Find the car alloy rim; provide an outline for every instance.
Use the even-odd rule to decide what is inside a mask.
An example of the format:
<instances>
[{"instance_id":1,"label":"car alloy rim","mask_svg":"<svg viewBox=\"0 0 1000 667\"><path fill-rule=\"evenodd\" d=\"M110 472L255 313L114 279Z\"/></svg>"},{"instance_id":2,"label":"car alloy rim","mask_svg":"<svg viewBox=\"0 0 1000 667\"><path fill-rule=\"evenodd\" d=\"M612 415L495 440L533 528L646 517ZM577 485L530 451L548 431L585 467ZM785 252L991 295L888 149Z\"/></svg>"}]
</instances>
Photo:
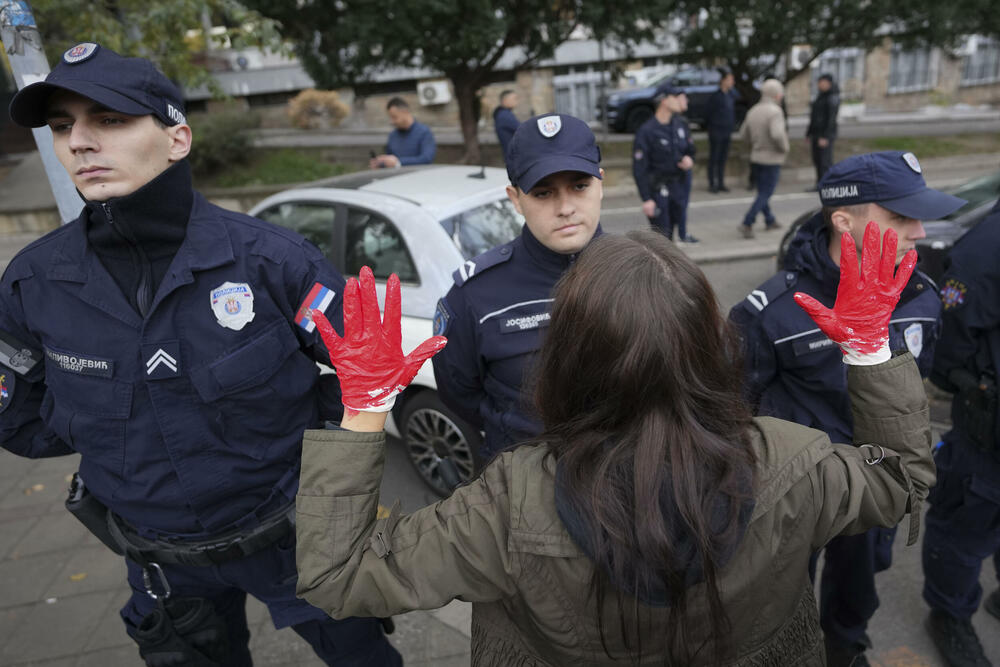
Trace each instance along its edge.
<instances>
[{"instance_id":1,"label":"car alloy rim","mask_svg":"<svg viewBox=\"0 0 1000 667\"><path fill-rule=\"evenodd\" d=\"M457 425L443 413L432 409L420 409L413 412L408 419L404 436L412 459L423 477L436 487L446 490L440 475L439 466L441 460L446 456L453 461L462 480L468 480L473 476L474 466L469 444Z\"/></svg>"}]
</instances>

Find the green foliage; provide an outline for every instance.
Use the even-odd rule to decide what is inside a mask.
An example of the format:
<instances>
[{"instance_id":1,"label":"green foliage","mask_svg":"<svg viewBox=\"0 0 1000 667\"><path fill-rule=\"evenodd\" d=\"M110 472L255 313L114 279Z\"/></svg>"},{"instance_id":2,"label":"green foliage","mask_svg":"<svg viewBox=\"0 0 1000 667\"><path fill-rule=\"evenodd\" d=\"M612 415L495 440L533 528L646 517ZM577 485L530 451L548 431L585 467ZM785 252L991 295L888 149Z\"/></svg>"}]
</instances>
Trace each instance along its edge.
<instances>
[{"instance_id":1,"label":"green foliage","mask_svg":"<svg viewBox=\"0 0 1000 667\"><path fill-rule=\"evenodd\" d=\"M284 149L275 151L260 152L249 162L230 167L219 172L208 180L210 185L221 187L233 187L255 185L288 184L307 182L341 174L353 170L346 165L324 162L317 155L293 149Z\"/></svg>"},{"instance_id":2,"label":"green foliage","mask_svg":"<svg viewBox=\"0 0 1000 667\"><path fill-rule=\"evenodd\" d=\"M259 126L260 122L259 115L251 113L232 107L223 110L197 116L189 119L192 128L193 138L192 150L189 159L195 172L199 174L211 174L222 169L246 163L252 151L252 141L248 131Z\"/></svg>"},{"instance_id":3,"label":"green foliage","mask_svg":"<svg viewBox=\"0 0 1000 667\"><path fill-rule=\"evenodd\" d=\"M167 76L186 86L207 85L214 89L217 85L203 65L205 51L208 46L244 48L250 45L273 49L281 48L275 23L247 9L234 0L32 0L31 5L50 63L55 63L65 50L78 43L88 41L99 43L124 55L146 57L157 63ZM211 32L206 41L205 25L225 26L223 30Z\"/></svg>"}]
</instances>

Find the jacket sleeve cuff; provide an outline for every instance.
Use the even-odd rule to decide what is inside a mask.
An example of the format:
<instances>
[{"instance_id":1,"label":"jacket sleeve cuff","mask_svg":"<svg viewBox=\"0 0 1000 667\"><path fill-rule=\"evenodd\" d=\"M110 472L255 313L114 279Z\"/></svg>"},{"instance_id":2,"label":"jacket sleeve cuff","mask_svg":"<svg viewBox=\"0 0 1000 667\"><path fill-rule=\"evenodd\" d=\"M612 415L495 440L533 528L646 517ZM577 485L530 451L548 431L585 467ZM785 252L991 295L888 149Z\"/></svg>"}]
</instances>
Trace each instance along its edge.
<instances>
[{"instance_id":1,"label":"jacket sleeve cuff","mask_svg":"<svg viewBox=\"0 0 1000 667\"><path fill-rule=\"evenodd\" d=\"M306 430L303 436L302 460L298 495L334 497L358 495L377 492L381 481L384 464L385 432L356 432L339 429L335 430Z\"/></svg>"}]
</instances>

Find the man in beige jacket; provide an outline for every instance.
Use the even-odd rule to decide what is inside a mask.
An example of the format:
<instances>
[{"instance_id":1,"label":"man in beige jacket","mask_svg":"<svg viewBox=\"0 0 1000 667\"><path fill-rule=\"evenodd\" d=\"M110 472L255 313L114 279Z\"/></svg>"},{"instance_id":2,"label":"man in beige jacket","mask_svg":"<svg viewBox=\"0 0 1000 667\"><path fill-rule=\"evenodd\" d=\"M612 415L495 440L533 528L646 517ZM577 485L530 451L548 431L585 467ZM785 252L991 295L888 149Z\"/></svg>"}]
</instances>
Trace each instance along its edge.
<instances>
[{"instance_id":1,"label":"man in beige jacket","mask_svg":"<svg viewBox=\"0 0 1000 667\"><path fill-rule=\"evenodd\" d=\"M740 138L751 143L751 168L756 171L757 196L745 216L739 229L745 239L755 238L752 226L758 214L763 212L765 219L765 229L769 231L782 227L775 218L769 206L769 200L776 188L780 174L780 170L789 150L789 140L780 103L784 95L783 85L775 79L768 79L761 85L761 100L748 111L740 132Z\"/></svg>"}]
</instances>

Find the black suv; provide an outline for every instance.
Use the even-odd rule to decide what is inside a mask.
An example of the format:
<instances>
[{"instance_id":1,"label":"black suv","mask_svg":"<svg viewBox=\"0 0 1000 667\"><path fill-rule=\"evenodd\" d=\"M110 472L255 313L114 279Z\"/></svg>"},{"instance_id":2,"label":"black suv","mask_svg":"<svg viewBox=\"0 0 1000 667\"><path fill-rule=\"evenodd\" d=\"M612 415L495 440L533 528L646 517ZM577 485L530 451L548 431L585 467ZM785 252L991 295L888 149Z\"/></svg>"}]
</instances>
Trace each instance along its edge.
<instances>
[{"instance_id":1,"label":"black suv","mask_svg":"<svg viewBox=\"0 0 1000 667\"><path fill-rule=\"evenodd\" d=\"M687 68L671 74L664 74L651 80L648 86L615 91L606 97L599 98L597 113L598 118L603 118L602 113L606 106L609 126L612 131L634 133L654 112L653 98L658 85L667 81L683 89L688 99L688 111L684 114L691 124L699 128L703 128L706 120L706 110L708 98L718 89L720 74L716 68ZM748 106L740 100L736 104L736 116L737 126L741 123L746 113Z\"/></svg>"}]
</instances>

